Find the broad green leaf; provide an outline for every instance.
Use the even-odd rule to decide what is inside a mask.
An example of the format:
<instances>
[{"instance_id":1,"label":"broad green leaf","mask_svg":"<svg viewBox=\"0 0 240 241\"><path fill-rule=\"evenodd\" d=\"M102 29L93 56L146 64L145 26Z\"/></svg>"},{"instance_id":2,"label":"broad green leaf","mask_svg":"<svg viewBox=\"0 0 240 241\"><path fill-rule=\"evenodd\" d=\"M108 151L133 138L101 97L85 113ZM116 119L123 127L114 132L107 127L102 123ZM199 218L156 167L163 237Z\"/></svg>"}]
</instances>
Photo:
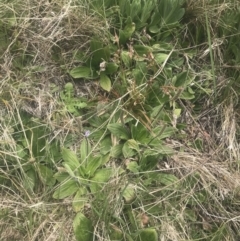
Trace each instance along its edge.
<instances>
[{"instance_id":1,"label":"broad green leaf","mask_svg":"<svg viewBox=\"0 0 240 241\"><path fill-rule=\"evenodd\" d=\"M131 184L129 184L123 191L123 195L124 199L127 204L131 203L136 197L135 187Z\"/></svg>"},{"instance_id":2,"label":"broad green leaf","mask_svg":"<svg viewBox=\"0 0 240 241\"><path fill-rule=\"evenodd\" d=\"M171 60L171 66L178 67L176 68L181 68L184 64L185 61L184 58L179 58Z\"/></svg>"},{"instance_id":3,"label":"broad green leaf","mask_svg":"<svg viewBox=\"0 0 240 241\"><path fill-rule=\"evenodd\" d=\"M180 117L181 113L182 110L180 109L174 109L173 114L175 118L176 118Z\"/></svg>"},{"instance_id":4,"label":"broad green leaf","mask_svg":"<svg viewBox=\"0 0 240 241\"><path fill-rule=\"evenodd\" d=\"M161 113L163 110L163 105L161 104L162 105L158 105L153 108L151 113L151 117L154 118L158 118L161 114Z\"/></svg>"},{"instance_id":5,"label":"broad green leaf","mask_svg":"<svg viewBox=\"0 0 240 241\"><path fill-rule=\"evenodd\" d=\"M190 93L187 91L183 91L180 96L179 98L182 99L186 100L190 100L195 98L195 95Z\"/></svg>"},{"instance_id":6,"label":"broad green leaf","mask_svg":"<svg viewBox=\"0 0 240 241\"><path fill-rule=\"evenodd\" d=\"M84 162L85 164L86 159L89 155L91 152L91 146L87 138L84 138L81 143L80 150L81 162Z\"/></svg>"},{"instance_id":7,"label":"broad green leaf","mask_svg":"<svg viewBox=\"0 0 240 241\"><path fill-rule=\"evenodd\" d=\"M159 45L159 43L155 44L152 45L153 51L159 51L157 52L161 51L165 51L170 52L174 47L171 43L163 42L162 41Z\"/></svg>"},{"instance_id":8,"label":"broad green leaf","mask_svg":"<svg viewBox=\"0 0 240 241\"><path fill-rule=\"evenodd\" d=\"M92 77L92 72L90 68L89 67L81 66L82 67L77 67L72 69L72 70L69 71L69 74L74 78L87 78L87 79Z\"/></svg>"},{"instance_id":9,"label":"broad green leaf","mask_svg":"<svg viewBox=\"0 0 240 241\"><path fill-rule=\"evenodd\" d=\"M85 178L86 170L85 172L85 167L83 165L85 164L83 164L78 168L76 174L77 172L77 176Z\"/></svg>"},{"instance_id":10,"label":"broad green leaf","mask_svg":"<svg viewBox=\"0 0 240 241\"><path fill-rule=\"evenodd\" d=\"M134 45L133 47L137 54L141 56L146 55L147 55L151 52L152 52L153 49L151 47L142 45Z\"/></svg>"},{"instance_id":11,"label":"broad green leaf","mask_svg":"<svg viewBox=\"0 0 240 241\"><path fill-rule=\"evenodd\" d=\"M137 240L138 241L156 241L160 240L158 238L158 234L155 228L147 228L140 230L139 233Z\"/></svg>"},{"instance_id":12,"label":"broad green leaf","mask_svg":"<svg viewBox=\"0 0 240 241\"><path fill-rule=\"evenodd\" d=\"M90 156L87 163L85 170L85 172L88 177L92 177L97 169L102 165L102 157L100 156L94 156L96 157Z\"/></svg>"},{"instance_id":13,"label":"broad green leaf","mask_svg":"<svg viewBox=\"0 0 240 241\"><path fill-rule=\"evenodd\" d=\"M139 166L137 162L136 161L132 161L127 164L127 169L134 173L138 173L139 171Z\"/></svg>"},{"instance_id":14,"label":"broad green leaf","mask_svg":"<svg viewBox=\"0 0 240 241\"><path fill-rule=\"evenodd\" d=\"M103 155L105 155L109 153L111 149L112 145L112 141L109 135L107 136L101 141L100 146L100 153Z\"/></svg>"},{"instance_id":15,"label":"broad green leaf","mask_svg":"<svg viewBox=\"0 0 240 241\"><path fill-rule=\"evenodd\" d=\"M151 147L153 148L145 150L144 153L146 155L151 155L149 156L159 154L166 155L170 155L174 153L174 150L170 147L166 145L162 145L160 141L157 139L155 139L155 140L151 142Z\"/></svg>"},{"instance_id":16,"label":"broad green leaf","mask_svg":"<svg viewBox=\"0 0 240 241\"><path fill-rule=\"evenodd\" d=\"M113 172L112 168L102 168L104 169L100 169L96 171L94 176L91 180L95 182L105 183L106 182L109 180L113 173Z\"/></svg>"},{"instance_id":17,"label":"broad green leaf","mask_svg":"<svg viewBox=\"0 0 240 241\"><path fill-rule=\"evenodd\" d=\"M67 172L71 177L75 177L74 171L73 171L67 163L63 163L63 165L65 168L65 169Z\"/></svg>"},{"instance_id":18,"label":"broad green leaf","mask_svg":"<svg viewBox=\"0 0 240 241\"><path fill-rule=\"evenodd\" d=\"M119 40L120 44L125 44L130 38L134 32L135 30L135 23L132 22L132 23L127 24L123 30L119 30Z\"/></svg>"},{"instance_id":19,"label":"broad green leaf","mask_svg":"<svg viewBox=\"0 0 240 241\"><path fill-rule=\"evenodd\" d=\"M139 69L133 69L132 72L132 74L134 78L135 79L137 84L139 85L143 83L142 82L145 76L144 76L143 72Z\"/></svg>"},{"instance_id":20,"label":"broad green leaf","mask_svg":"<svg viewBox=\"0 0 240 241\"><path fill-rule=\"evenodd\" d=\"M107 181L109 180L113 173L113 170L110 168L104 168L96 171L94 177L90 180L92 180L90 187L92 193L98 192Z\"/></svg>"},{"instance_id":21,"label":"broad green leaf","mask_svg":"<svg viewBox=\"0 0 240 241\"><path fill-rule=\"evenodd\" d=\"M155 8L156 7L155 5L155 1L149 0L143 2L145 3L139 6L141 6L141 12L140 10L141 16L140 20L141 22L142 23L148 23L146 22L150 19L151 13Z\"/></svg>"},{"instance_id":22,"label":"broad green leaf","mask_svg":"<svg viewBox=\"0 0 240 241\"><path fill-rule=\"evenodd\" d=\"M135 19L141 12L142 11L141 0L132 0L134 1L130 1L132 2L131 5L130 17L132 17L129 19Z\"/></svg>"},{"instance_id":23,"label":"broad green leaf","mask_svg":"<svg viewBox=\"0 0 240 241\"><path fill-rule=\"evenodd\" d=\"M75 236L77 241L92 241L94 240L93 236L94 232L94 228L91 221L87 218L82 214L82 213L78 212L73 221L73 228Z\"/></svg>"},{"instance_id":24,"label":"broad green leaf","mask_svg":"<svg viewBox=\"0 0 240 241\"><path fill-rule=\"evenodd\" d=\"M103 42L100 40L94 37L94 38L91 39L90 46L91 51L94 53L97 51L101 50L103 47Z\"/></svg>"},{"instance_id":25,"label":"broad green leaf","mask_svg":"<svg viewBox=\"0 0 240 241\"><path fill-rule=\"evenodd\" d=\"M112 224L110 225L110 229L109 236L111 241L122 241L124 236L123 237L123 232L116 226Z\"/></svg>"},{"instance_id":26,"label":"broad green leaf","mask_svg":"<svg viewBox=\"0 0 240 241\"><path fill-rule=\"evenodd\" d=\"M122 150L124 157L127 158L134 156L136 153L136 151L132 148L131 147L128 142L128 141L124 143Z\"/></svg>"},{"instance_id":27,"label":"broad green leaf","mask_svg":"<svg viewBox=\"0 0 240 241\"><path fill-rule=\"evenodd\" d=\"M168 24L173 24L179 21L183 16L185 12L186 11L182 8L177 8L180 6L176 6L176 8L174 9L172 9L171 14L169 14L167 18L164 19L167 21L164 21Z\"/></svg>"},{"instance_id":28,"label":"broad green leaf","mask_svg":"<svg viewBox=\"0 0 240 241\"><path fill-rule=\"evenodd\" d=\"M172 127L168 126L170 127L159 126L153 129L153 133L157 136L158 136L157 138L158 140L168 138L166 137L174 136L172 135L176 132L176 128ZM161 133L161 134L159 137L158 134L159 134Z\"/></svg>"},{"instance_id":29,"label":"broad green leaf","mask_svg":"<svg viewBox=\"0 0 240 241\"><path fill-rule=\"evenodd\" d=\"M188 76L188 71L185 71L181 73L176 76L177 78L176 77L175 87L185 87L193 81L193 79Z\"/></svg>"},{"instance_id":30,"label":"broad green leaf","mask_svg":"<svg viewBox=\"0 0 240 241\"><path fill-rule=\"evenodd\" d=\"M143 83L144 80L145 82L147 77L146 75L148 71L147 65L148 64L142 61L136 61L136 68L132 70L132 74L135 80L137 85L139 85Z\"/></svg>"},{"instance_id":31,"label":"broad green leaf","mask_svg":"<svg viewBox=\"0 0 240 241\"><path fill-rule=\"evenodd\" d=\"M131 7L130 2L131 1L124 0L120 0L119 2L120 14L123 16L130 16Z\"/></svg>"},{"instance_id":32,"label":"broad green leaf","mask_svg":"<svg viewBox=\"0 0 240 241\"><path fill-rule=\"evenodd\" d=\"M159 181L163 184L167 186L170 185L177 183L179 180L175 175L164 173L159 173L157 177Z\"/></svg>"},{"instance_id":33,"label":"broad green leaf","mask_svg":"<svg viewBox=\"0 0 240 241\"><path fill-rule=\"evenodd\" d=\"M51 165L54 161L54 163L58 163L62 157L59 142L58 140L54 141L50 142L52 143L46 143L46 152L47 154L45 160L44 158L45 163L50 163Z\"/></svg>"},{"instance_id":34,"label":"broad green leaf","mask_svg":"<svg viewBox=\"0 0 240 241\"><path fill-rule=\"evenodd\" d=\"M169 28L172 26L172 27L176 26L174 24L178 22L183 16L185 12L185 10L184 9L180 7L180 5L179 1L174 1L168 0L170 1L160 1L158 7L158 11L160 12L155 11L155 15L152 18L152 23L150 24L161 24L161 26L165 26ZM160 18L158 17L161 16Z\"/></svg>"},{"instance_id":35,"label":"broad green leaf","mask_svg":"<svg viewBox=\"0 0 240 241\"><path fill-rule=\"evenodd\" d=\"M85 187L80 187L77 192L76 195L75 195L72 203L73 209L76 212L78 212L82 210L84 206L87 202L88 200L87 195L88 193Z\"/></svg>"},{"instance_id":36,"label":"broad green leaf","mask_svg":"<svg viewBox=\"0 0 240 241\"><path fill-rule=\"evenodd\" d=\"M109 92L111 89L111 81L110 79L105 73L101 72L100 75L100 86L105 90Z\"/></svg>"},{"instance_id":37,"label":"broad green leaf","mask_svg":"<svg viewBox=\"0 0 240 241\"><path fill-rule=\"evenodd\" d=\"M90 61L87 61L88 66L92 66L96 69L98 69L100 64L103 60L107 62L109 61L110 55L110 46L103 46L103 41L99 39L95 38L93 38L90 43L90 48L92 52L91 56L89 60Z\"/></svg>"},{"instance_id":38,"label":"broad green leaf","mask_svg":"<svg viewBox=\"0 0 240 241\"><path fill-rule=\"evenodd\" d=\"M65 169L64 168L61 172L59 169L59 173L58 171L55 175L54 173L54 177L58 182L62 182L67 181L68 177L69 179L69 174L67 173Z\"/></svg>"},{"instance_id":39,"label":"broad green leaf","mask_svg":"<svg viewBox=\"0 0 240 241\"><path fill-rule=\"evenodd\" d=\"M154 205L149 205L146 209L147 213L151 215L159 215L159 213L162 213L167 211L160 205L152 204Z\"/></svg>"},{"instance_id":40,"label":"broad green leaf","mask_svg":"<svg viewBox=\"0 0 240 241\"><path fill-rule=\"evenodd\" d=\"M31 148L31 151L34 157L35 158L39 159L44 156L45 156L46 152L45 153L46 139L46 132L48 131L45 126L41 125L40 126L37 119L35 119L31 118L28 122L25 127L26 129L26 135L28 139L29 143L32 143L29 148Z\"/></svg>"},{"instance_id":41,"label":"broad green leaf","mask_svg":"<svg viewBox=\"0 0 240 241\"><path fill-rule=\"evenodd\" d=\"M112 134L117 137L124 140L128 140L129 138L129 134L126 128L125 127L124 128L122 124L118 123L112 123L114 124L109 124L108 127L107 127Z\"/></svg>"},{"instance_id":42,"label":"broad green leaf","mask_svg":"<svg viewBox=\"0 0 240 241\"><path fill-rule=\"evenodd\" d=\"M72 195L77 191L79 187L76 181L71 179L67 181L60 184L59 185L59 186L55 191L53 194L53 198L58 199L63 199Z\"/></svg>"},{"instance_id":43,"label":"broad green leaf","mask_svg":"<svg viewBox=\"0 0 240 241\"><path fill-rule=\"evenodd\" d=\"M136 63L136 68L140 70L144 75L147 74L148 70L148 64L146 62L138 61Z\"/></svg>"},{"instance_id":44,"label":"broad green leaf","mask_svg":"<svg viewBox=\"0 0 240 241\"><path fill-rule=\"evenodd\" d=\"M150 32L155 34L160 32L161 29L156 25L153 25L149 27L149 30Z\"/></svg>"},{"instance_id":45,"label":"broad green leaf","mask_svg":"<svg viewBox=\"0 0 240 241\"><path fill-rule=\"evenodd\" d=\"M23 187L28 191L32 193L34 192L34 188L36 184L36 174L35 170L31 168L31 170L30 168L27 172L26 170L23 180Z\"/></svg>"},{"instance_id":46,"label":"broad green leaf","mask_svg":"<svg viewBox=\"0 0 240 241\"><path fill-rule=\"evenodd\" d=\"M112 74L116 72L117 72L117 71L119 67L117 64L113 63L107 63L106 68L106 69L105 73L108 74Z\"/></svg>"},{"instance_id":47,"label":"broad green leaf","mask_svg":"<svg viewBox=\"0 0 240 241\"><path fill-rule=\"evenodd\" d=\"M131 67L132 63L132 58L130 57L130 53L127 51L121 51L121 55L120 53L121 59L126 67L129 67L127 68Z\"/></svg>"},{"instance_id":48,"label":"broad green leaf","mask_svg":"<svg viewBox=\"0 0 240 241\"><path fill-rule=\"evenodd\" d=\"M104 11L104 15L106 18L107 19L111 18L111 17L117 13L119 13L119 6L113 6L110 8L106 8L106 6L105 4ZM112 0L111 1L112 3Z\"/></svg>"},{"instance_id":49,"label":"broad green leaf","mask_svg":"<svg viewBox=\"0 0 240 241\"><path fill-rule=\"evenodd\" d=\"M20 159L24 159L28 154L29 153L25 150L24 150L22 145L18 144L16 144L15 149L16 147L17 155Z\"/></svg>"},{"instance_id":50,"label":"broad green leaf","mask_svg":"<svg viewBox=\"0 0 240 241\"><path fill-rule=\"evenodd\" d=\"M149 142L149 132L143 125L139 123L137 126L133 125L131 126L131 130L132 136L135 140L143 144L147 144L145 143Z\"/></svg>"},{"instance_id":51,"label":"broad green leaf","mask_svg":"<svg viewBox=\"0 0 240 241\"><path fill-rule=\"evenodd\" d=\"M163 75L165 76L164 79L169 78L171 78L172 80L173 76L173 72L174 72L172 67L168 67L164 66L166 67L163 69Z\"/></svg>"},{"instance_id":52,"label":"broad green leaf","mask_svg":"<svg viewBox=\"0 0 240 241\"><path fill-rule=\"evenodd\" d=\"M154 169L159 161L159 160L158 156L155 151L155 155L153 154L151 155L147 155L150 153L146 153L151 151L148 150L144 152L144 156L140 159L139 167L140 165L140 171L148 171Z\"/></svg>"},{"instance_id":53,"label":"broad green leaf","mask_svg":"<svg viewBox=\"0 0 240 241\"><path fill-rule=\"evenodd\" d=\"M151 115L152 118L158 119L164 122L164 123L168 123L171 124L172 122L172 120L169 114L169 112L167 112L163 107L162 109L163 105L158 106L154 107L152 112ZM171 101L170 100L169 97L167 102Z\"/></svg>"},{"instance_id":54,"label":"broad green leaf","mask_svg":"<svg viewBox=\"0 0 240 241\"><path fill-rule=\"evenodd\" d=\"M110 156L114 158L119 158L122 154L122 152L123 144L119 144L117 145L112 147L110 152Z\"/></svg>"},{"instance_id":55,"label":"broad green leaf","mask_svg":"<svg viewBox=\"0 0 240 241\"><path fill-rule=\"evenodd\" d=\"M97 128L103 124L106 120L103 116L103 118L98 116L94 116L96 117L94 118L89 119L88 123L92 126Z\"/></svg>"},{"instance_id":56,"label":"broad green leaf","mask_svg":"<svg viewBox=\"0 0 240 241\"><path fill-rule=\"evenodd\" d=\"M104 165L109 162L110 158L110 154L106 154L106 155L101 156L102 162L101 160L102 164L103 165Z\"/></svg>"},{"instance_id":57,"label":"broad green leaf","mask_svg":"<svg viewBox=\"0 0 240 241\"><path fill-rule=\"evenodd\" d=\"M154 55L154 58L157 64L161 65L168 57L170 55L162 53L158 53Z\"/></svg>"},{"instance_id":58,"label":"broad green leaf","mask_svg":"<svg viewBox=\"0 0 240 241\"><path fill-rule=\"evenodd\" d=\"M41 179L41 180L45 185L52 186L55 184L55 178L53 177L53 173L52 169L48 168L48 167L41 164L38 164L38 172L39 176Z\"/></svg>"},{"instance_id":59,"label":"broad green leaf","mask_svg":"<svg viewBox=\"0 0 240 241\"><path fill-rule=\"evenodd\" d=\"M139 150L139 146L137 142L133 139L129 139L126 143L128 144L129 148L136 150L138 153L140 149Z\"/></svg>"},{"instance_id":60,"label":"broad green leaf","mask_svg":"<svg viewBox=\"0 0 240 241\"><path fill-rule=\"evenodd\" d=\"M194 95L195 93L191 87L189 86L188 85L187 89L189 93ZM208 91L206 90L208 89L204 89L204 92L209 95L209 92L210 94L212 90Z\"/></svg>"},{"instance_id":61,"label":"broad green leaf","mask_svg":"<svg viewBox=\"0 0 240 241\"><path fill-rule=\"evenodd\" d=\"M72 151L68 149L64 148L62 148L62 157L65 163L70 167L72 171L74 171L78 168L80 163L79 164L79 160L76 154Z\"/></svg>"}]
</instances>

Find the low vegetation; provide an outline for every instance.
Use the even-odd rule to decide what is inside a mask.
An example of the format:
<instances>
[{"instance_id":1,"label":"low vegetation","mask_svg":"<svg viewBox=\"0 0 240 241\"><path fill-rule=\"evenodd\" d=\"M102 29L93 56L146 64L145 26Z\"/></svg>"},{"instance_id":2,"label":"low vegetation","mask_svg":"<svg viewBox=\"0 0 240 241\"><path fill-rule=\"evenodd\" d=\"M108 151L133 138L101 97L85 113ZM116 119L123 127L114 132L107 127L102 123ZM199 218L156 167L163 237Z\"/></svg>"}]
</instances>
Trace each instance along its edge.
<instances>
[{"instance_id":1,"label":"low vegetation","mask_svg":"<svg viewBox=\"0 0 240 241\"><path fill-rule=\"evenodd\" d=\"M240 240L240 151L239 106L240 86L239 24L240 18L240 5L238 0L218 0L203 1L181 0L48 0L36 1L2 0L0 4L0 65L1 88L0 93L0 186L1 190L0 205L0 240L58 241L63 240L90 241L94 240L161 241L195 241Z\"/></svg>"}]
</instances>

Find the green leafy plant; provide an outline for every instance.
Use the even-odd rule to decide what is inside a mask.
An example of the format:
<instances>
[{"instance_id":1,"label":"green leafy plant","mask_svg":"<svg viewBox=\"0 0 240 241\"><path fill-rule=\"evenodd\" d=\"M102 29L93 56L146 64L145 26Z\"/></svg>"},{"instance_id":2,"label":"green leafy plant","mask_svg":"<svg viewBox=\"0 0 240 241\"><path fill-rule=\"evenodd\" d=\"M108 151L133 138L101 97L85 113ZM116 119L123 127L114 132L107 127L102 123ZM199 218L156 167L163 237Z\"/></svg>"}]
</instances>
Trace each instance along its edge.
<instances>
[{"instance_id":1,"label":"green leafy plant","mask_svg":"<svg viewBox=\"0 0 240 241\"><path fill-rule=\"evenodd\" d=\"M74 78L99 79L101 87L106 91L110 91L112 86L112 77L118 75L117 70L120 69L120 75L125 87L127 87L126 73L136 66L135 60L142 58L142 61L147 58L142 56L148 56L152 51L150 42L152 42L150 34L154 34L154 42L164 35L166 39L177 25L184 14L184 9L182 9L178 1L161 1L159 4L157 0L147 1L141 1L137 0L129 1L125 1L107 2L103 1L93 2L92 4L94 11L103 12L108 15L108 11L112 12L114 8L117 11L113 15L114 20L113 26L109 33L113 43L105 43L93 38L90 45L90 55L78 58L85 64L79 67L74 68L68 72ZM155 65L161 64L164 60L164 55L159 56L158 54ZM135 35L136 30L140 31L143 30L142 34ZM134 39L134 42L138 42L138 44L134 46L131 39ZM133 78L130 75L128 79ZM133 54L137 52L137 56ZM159 60L161 57L163 61ZM136 68L135 73L138 71Z\"/></svg>"},{"instance_id":2,"label":"green leafy plant","mask_svg":"<svg viewBox=\"0 0 240 241\"><path fill-rule=\"evenodd\" d=\"M81 240L85 241L92 240L93 234L93 230L92 226L91 221L84 216L81 212L89 200L88 198L90 194L93 195L99 191L113 175L114 172L112 168L104 167L104 164L108 161L109 157L98 154L93 156L91 146L88 139L86 137L82 142L80 148L80 157L70 150L62 147L62 154L63 162L59 172L54 175L55 179L58 181L59 185L53 194L53 198L58 199L63 199L74 195L72 203L73 209L77 214L75 218L73 223L74 231L77 240ZM83 233L83 229L85 230Z\"/></svg>"},{"instance_id":3,"label":"green leafy plant","mask_svg":"<svg viewBox=\"0 0 240 241\"><path fill-rule=\"evenodd\" d=\"M53 176L54 171L53 171L55 162L59 161L59 143L55 140L48 144L48 136L45 134L51 131L39 120L34 118L30 115L22 111L20 114L21 122L21 126L20 124L14 127L12 133L12 138L17 141L12 145L6 144L5 148L10 151L14 150L17 154L13 155L6 153L5 158L7 161L7 163L11 163L14 167L12 175L18 176L18 174L23 177L21 179L23 187L30 193L34 193L39 184L41 183L49 187L51 187L55 184L55 180Z\"/></svg>"},{"instance_id":4,"label":"green leafy plant","mask_svg":"<svg viewBox=\"0 0 240 241\"><path fill-rule=\"evenodd\" d=\"M76 98L74 94L74 87L72 83L67 83L66 85L65 83L64 89L60 94L61 99L64 103L66 107L67 111L75 116L79 116L81 113L81 109L87 107L87 103L83 101L79 98Z\"/></svg>"},{"instance_id":5,"label":"green leafy plant","mask_svg":"<svg viewBox=\"0 0 240 241\"><path fill-rule=\"evenodd\" d=\"M90 220L87 218L81 213L77 213L73 221L73 227L75 235L77 241L92 241L94 236L94 229Z\"/></svg>"},{"instance_id":6,"label":"green leafy plant","mask_svg":"<svg viewBox=\"0 0 240 241\"><path fill-rule=\"evenodd\" d=\"M145 228L147 229L140 230L137 240L138 241L148 240L151 241L157 241L158 239L158 235L156 229L152 228Z\"/></svg>"},{"instance_id":7,"label":"green leafy plant","mask_svg":"<svg viewBox=\"0 0 240 241\"><path fill-rule=\"evenodd\" d=\"M157 163L157 161L166 155L172 154L173 150L168 147L164 146L161 140L172 135L175 131L175 129L170 127L166 128L161 132L161 128L157 128L153 131L161 135L154 137L143 125L139 124L136 126L131 122L131 132L129 133L126 128L120 124L116 123L108 125L108 128L113 136L118 139L119 144L112 147L111 152L112 157L119 157L119 155L123 155L124 158L133 158L133 162L128 163L127 168L135 172L137 170L141 171L145 171L153 169ZM109 136L105 138L110 138Z\"/></svg>"},{"instance_id":8,"label":"green leafy plant","mask_svg":"<svg viewBox=\"0 0 240 241\"><path fill-rule=\"evenodd\" d=\"M87 201L86 194L90 193L94 194L100 187L106 183L113 174L113 170L110 168L104 168L103 166L106 162L108 160L107 157L100 155L93 156L91 153L91 146L88 140L84 139L81 144L80 151L80 158L72 151L68 149L64 148L62 149L63 167L59 172L55 174L55 178L59 183L59 187L54 191L53 197L57 199L62 199L75 194L73 201L73 207L76 212L81 210ZM83 197L83 199L79 201L80 198Z\"/></svg>"},{"instance_id":9,"label":"green leafy plant","mask_svg":"<svg viewBox=\"0 0 240 241\"><path fill-rule=\"evenodd\" d=\"M109 46L104 46L102 42L94 38L91 41L90 46L91 54L87 58L84 56L79 59L83 60L85 62L85 66L76 67L71 70L70 70L69 74L74 78L95 79L99 78L101 87L106 91L110 91L111 87L111 81L108 75L111 75L117 72L119 65L110 60L110 55L114 53L114 50L111 50Z\"/></svg>"},{"instance_id":10,"label":"green leafy plant","mask_svg":"<svg viewBox=\"0 0 240 241\"><path fill-rule=\"evenodd\" d=\"M73 201L72 205L75 212L80 212L88 201L88 197L90 194L94 195L113 175L113 169L109 168L103 167L108 160L108 156L96 155L94 156L92 153L91 146L87 138L84 138L81 144L80 151L80 158L72 151L66 148L62 148L63 168L60 168L60 171L54 175L56 179L59 183L59 187L54 191L53 197L57 199L62 199L74 195ZM77 227L75 231L76 237L79 237L80 233ZM80 224L76 225L79 226L82 222L84 226L87 219L84 217ZM83 217L83 214L78 213L76 217L77 221L79 219L78 215L79 216ZM89 240L87 235L86 239L77 239L80 240Z\"/></svg>"}]
</instances>

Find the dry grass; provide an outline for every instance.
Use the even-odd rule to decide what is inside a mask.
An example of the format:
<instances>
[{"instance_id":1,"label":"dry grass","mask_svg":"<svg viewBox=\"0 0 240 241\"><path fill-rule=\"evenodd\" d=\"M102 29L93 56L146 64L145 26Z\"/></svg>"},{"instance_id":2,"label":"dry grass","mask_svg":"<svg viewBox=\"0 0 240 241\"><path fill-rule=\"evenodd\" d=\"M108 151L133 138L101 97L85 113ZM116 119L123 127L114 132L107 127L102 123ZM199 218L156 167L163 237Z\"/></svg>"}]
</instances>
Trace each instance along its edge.
<instances>
[{"instance_id":1,"label":"dry grass","mask_svg":"<svg viewBox=\"0 0 240 241\"><path fill-rule=\"evenodd\" d=\"M74 56L79 50L88 52L88 42L91 37L96 34L104 38L104 23L95 16L89 15L86 6L79 5L74 1L51 1L51 4L47 1L34 1L18 4L13 8L13 4L5 5L1 7L11 9L9 15L14 18L15 23L11 29L9 34L13 34L5 51L0 53L4 61L1 65L1 74L3 79L1 83L3 88L14 81L16 89L19 93L13 93L14 96L18 95L18 104L23 108L32 114L39 117L50 117L52 112L58 108L58 106L54 99L56 94L51 90L59 91L64 83L72 80L66 73L69 69L79 63L75 60ZM87 91L83 86L81 91Z\"/></svg>"},{"instance_id":2,"label":"dry grass","mask_svg":"<svg viewBox=\"0 0 240 241\"><path fill-rule=\"evenodd\" d=\"M71 206L67 204L48 202L50 203L44 202L44 199L37 197L27 200L20 196L15 193L11 195L9 191L9 194L2 196L0 201L1 213L0 229L1 235L0 241L17 240L29 240L33 241L40 240L44 241L67 240L74 240L72 229L72 224L73 214L71 211Z\"/></svg>"}]
</instances>

